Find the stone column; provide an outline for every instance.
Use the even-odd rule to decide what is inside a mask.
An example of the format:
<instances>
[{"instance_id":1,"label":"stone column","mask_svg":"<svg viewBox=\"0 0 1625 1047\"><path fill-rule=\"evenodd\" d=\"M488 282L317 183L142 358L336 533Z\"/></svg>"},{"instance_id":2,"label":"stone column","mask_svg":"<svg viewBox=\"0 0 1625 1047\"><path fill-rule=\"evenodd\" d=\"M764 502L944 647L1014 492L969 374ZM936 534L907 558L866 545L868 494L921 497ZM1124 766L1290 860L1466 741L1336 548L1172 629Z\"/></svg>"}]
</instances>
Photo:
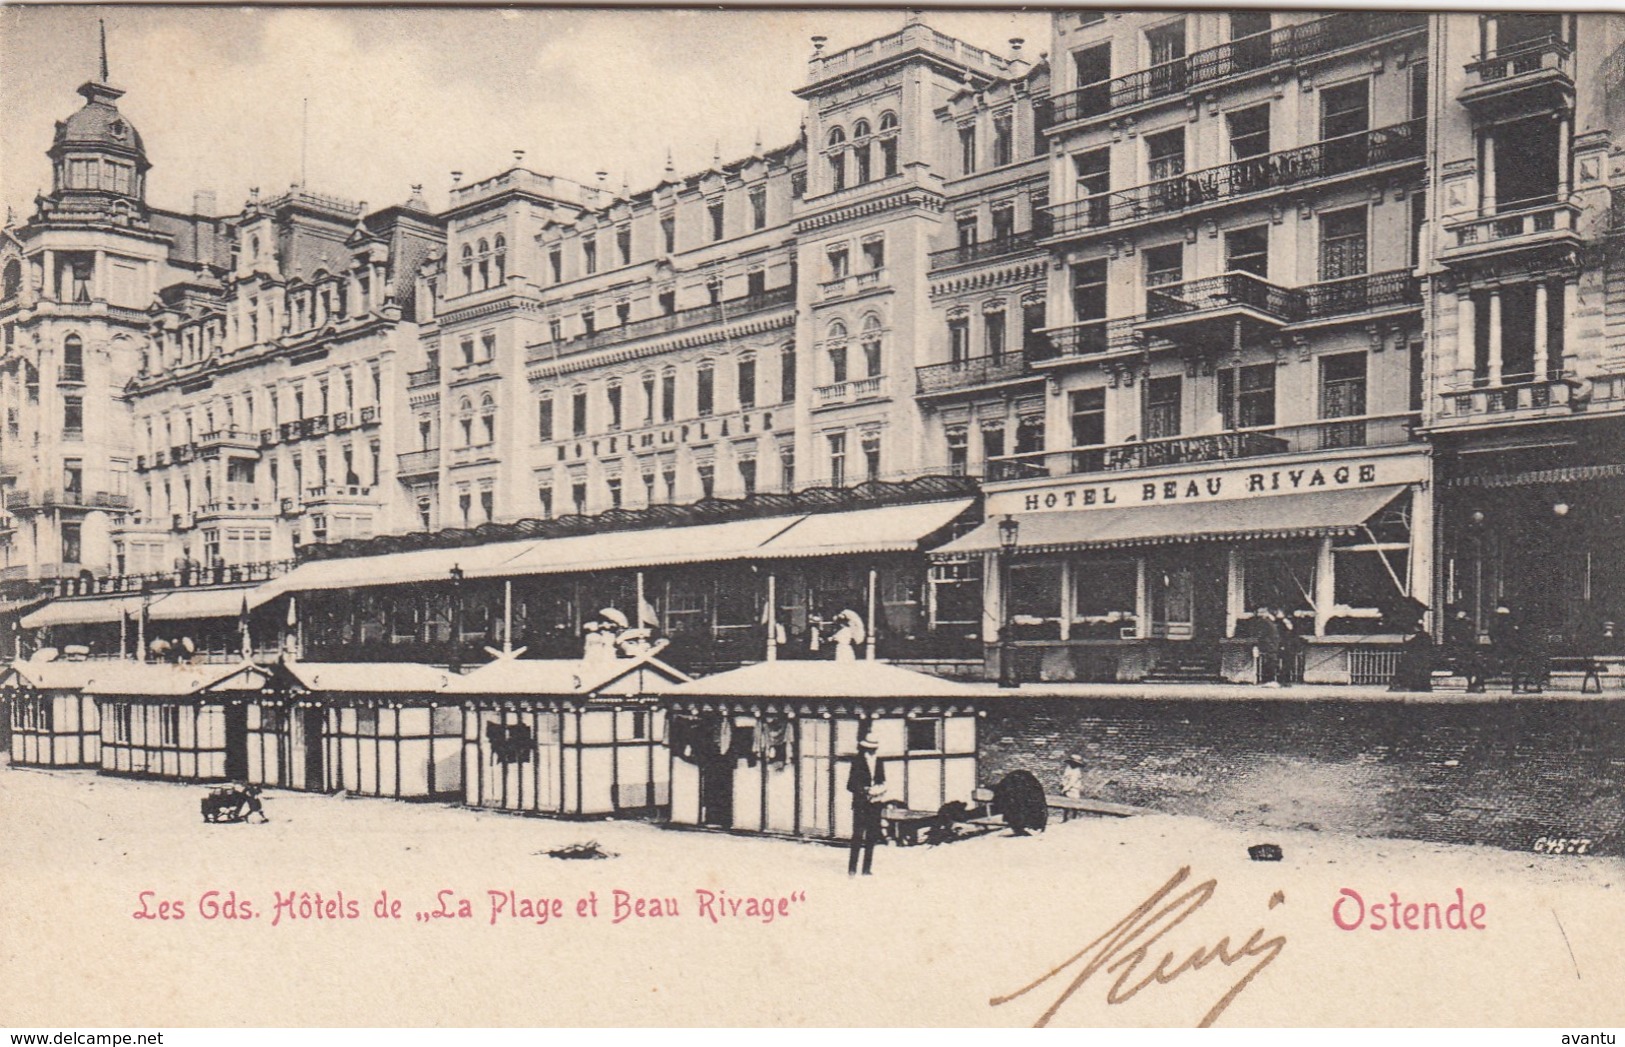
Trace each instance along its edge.
<instances>
[{"instance_id":1,"label":"stone column","mask_svg":"<svg viewBox=\"0 0 1625 1047\"><path fill-rule=\"evenodd\" d=\"M1142 555L1137 558L1136 600L1137 620L1136 636L1141 639L1149 638L1152 634L1150 584L1148 558Z\"/></svg>"},{"instance_id":2,"label":"stone column","mask_svg":"<svg viewBox=\"0 0 1625 1047\"><path fill-rule=\"evenodd\" d=\"M1500 289L1491 291L1489 300L1488 341L1488 370L1487 381L1490 386L1499 386L1502 382L1502 306Z\"/></svg>"},{"instance_id":3,"label":"stone column","mask_svg":"<svg viewBox=\"0 0 1625 1047\"><path fill-rule=\"evenodd\" d=\"M1558 120L1558 174L1557 195L1559 203L1566 202L1569 196L1571 185L1570 173L1571 163L1571 130L1569 117L1565 114Z\"/></svg>"},{"instance_id":4,"label":"stone column","mask_svg":"<svg viewBox=\"0 0 1625 1047\"><path fill-rule=\"evenodd\" d=\"M1480 198L1480 216L1487 216L1496 213L1496 196L1495 139L1493 131L1485 131L1483 137L1483 163L1482 184Z\"/></svg>"},{"instance_id":5,"label":"stone column","mask_svg":"<svg viewBox=\"0 0 1625 1047\"><path fill-rule=\"evenodd\" d=\"M1458 388L1465 389L1471 388L1476 369L1476 318L1475 303L1470 290L1458 291L1457 346L1457 356L1456 367Z\"/></svg>"},{"instance_id":6,"label":"stone column","mask_svg":"<svg viewBox=\"0 0 1625 1047\"><path fill-rule=\"evenodd\" d=\"M1319 540L1315 573L1314 594L1315 636L1324 636L1327 623L1331 617L1335 604L1335 593L1334 560L1331 537L1324 537Z\"/></svg>"},{"instance_id":7,"label":"stone column","mask_svg":"<svg viewBox=\"0 0 1625 1047\"><path fill-rule=\"evenodd\" d=\"M1578 317L1580 308L1579 297L1579 276L1571 276L1564 281L1563 322L1563 345L1557 359L1548 363L1553 370L1564 370L1566 366L1566 358L1573 357L1575 346L1574 339L1579 327Z\"/></svg>"},{"instance_id":8,"label":"stone column","mask_svg":"<svg viewBox=\"0 0 1625 1047\"><path fill-rule=\"evenodd\" d=\"M1240 615L1244 612L1245 582L1244 562L1240 548L1233 544L1226 547L1227 573L1226 623L1225 635L1230 638L1235 636Z\"/></svg>"},{"instance_id":9,"label":"stone column","mask_svg":"<svg viewBox=\"0 0 1625 1047\"><path fill-rule=\"evenodd\" d=\"M1542 280L1535 283L1534 314L1533 364L1534 380L1542 383L1547 379L1549 346L1548 341L1548 287L1546 281Z\"/></svg>"},{"instance_id":10,"label":"stone column","mask_svg":"<svg viewBox=\"0 0 1625 1047\"><path fill-rule=\"evenodd\" d=\"M46 299L54 301L58 300L58 283L56 265L55 252L49 250L41 251L43 274L43 282L42 293Z\"/></svg>"},{"instance_id":11,"label":"stone column","mask_svg":"<svg viewBox=\"0 0 1625 1047\"><path fill-rule=\"evenodd\" d=\"M102 251L95 251L93 257L92 283L90 296L92 300L106 301L110 299L108 284L106 254Z\"/></svg>"}]
</instances>

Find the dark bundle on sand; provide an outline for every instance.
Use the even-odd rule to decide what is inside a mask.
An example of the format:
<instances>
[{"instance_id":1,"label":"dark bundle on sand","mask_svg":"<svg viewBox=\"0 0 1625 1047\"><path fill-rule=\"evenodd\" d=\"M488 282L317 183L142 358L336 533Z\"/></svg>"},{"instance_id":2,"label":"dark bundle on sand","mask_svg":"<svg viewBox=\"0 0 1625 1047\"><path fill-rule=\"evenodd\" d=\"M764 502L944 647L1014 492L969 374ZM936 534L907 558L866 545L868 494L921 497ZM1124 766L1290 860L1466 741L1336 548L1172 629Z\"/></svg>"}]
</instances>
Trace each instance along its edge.
<instances>
[{"instance_id":1,"label":"dark bundle on sand","mask_svg":"<svg viewBox=\"0 0 1625 1047\"><path fill-rule=\"evenodd\" d=\"M615 857L615 853L603 851L597 841L591 841L584 843L573 844L561 848L540 852L554 858L572 860L586 860L605 859Z\"/></svg>"},{"instance_id":2,"label":"dark bundle on sand","mask_svg":"<svg viewBox=\"0 0 1625 1047\"><path fill-rule=\"evenodd\" d=\"M952 801L939 808L936 820L927 831L926 843L933 846L954 841L961 838L958 828L958 823L968 821L971 815L967 805L959 801Z\"/></svg>"},{"instance_id":3,"label":"dark bundle on sand","mask_svg":"<svg viewBox=\"0 0 1625 1047\"><path fill-rule=\"evenodd\" d=\"M1048 807L1043 788L1033 774L1022 769L1010 773L995 786L993 799L990 808L992 813L1001 815L1017 835L1027 835L1029 830L1043 831L1047 825Z\"/></svg>"}]
</instances>

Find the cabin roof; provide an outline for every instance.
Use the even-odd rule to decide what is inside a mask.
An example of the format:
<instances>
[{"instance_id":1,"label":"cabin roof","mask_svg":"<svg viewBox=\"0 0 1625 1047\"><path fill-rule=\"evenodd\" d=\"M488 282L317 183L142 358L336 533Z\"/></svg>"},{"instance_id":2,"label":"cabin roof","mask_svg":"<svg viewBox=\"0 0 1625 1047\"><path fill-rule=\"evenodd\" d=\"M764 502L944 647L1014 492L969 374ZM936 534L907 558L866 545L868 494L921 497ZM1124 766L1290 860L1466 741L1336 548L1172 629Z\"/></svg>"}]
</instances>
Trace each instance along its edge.
<instances>
[{"instance_id":1,"label":"cabin roof","mask_svg":"<svg viewBox=\"0 0 1625 1047\"><path fill-rule=\"evenodd\" d=\"M974 689L955 682L875 661L816 661L780 660L758 663L713 676L698 679L675 689L672 694L678 697L841 698L969 698L978 694Z\"/></svg>"}]
</instances>

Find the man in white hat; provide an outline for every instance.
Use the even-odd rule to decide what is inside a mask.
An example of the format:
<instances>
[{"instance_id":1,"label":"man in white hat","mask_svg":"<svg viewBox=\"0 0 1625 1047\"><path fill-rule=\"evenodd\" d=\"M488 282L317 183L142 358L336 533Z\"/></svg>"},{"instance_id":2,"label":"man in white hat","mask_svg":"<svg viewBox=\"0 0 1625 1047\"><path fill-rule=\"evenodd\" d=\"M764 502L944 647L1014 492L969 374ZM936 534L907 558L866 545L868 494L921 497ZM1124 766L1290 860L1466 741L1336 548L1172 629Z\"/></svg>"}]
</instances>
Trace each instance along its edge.
<instances>
[{"instance_id":1,"label":"man in white hat","mask_svg":"<svg viewBox=\"0 0 1625 1047\"><path fill-rule=\"evenodd\" d=\"M852 801L853 829L849 854L849 875L857 875L861 853L862 875L871 875L874 848L881 838L882 824L882 805L880 801L886 781L885 768L878 758L878 742L866 736L858 742L858 753L853 757L847 785Z\"/></svg>"}]
</instances>

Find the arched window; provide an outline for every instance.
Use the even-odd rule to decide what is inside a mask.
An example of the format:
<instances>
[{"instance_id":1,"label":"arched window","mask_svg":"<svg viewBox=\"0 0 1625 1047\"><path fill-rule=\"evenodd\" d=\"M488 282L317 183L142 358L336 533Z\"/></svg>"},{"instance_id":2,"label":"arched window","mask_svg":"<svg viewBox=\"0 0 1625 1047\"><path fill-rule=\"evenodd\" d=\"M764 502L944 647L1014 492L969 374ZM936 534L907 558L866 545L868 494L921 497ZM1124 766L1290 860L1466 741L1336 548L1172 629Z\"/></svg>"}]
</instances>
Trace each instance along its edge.
<instances>
[{"instance_id":1,"label":"arched window","mask_svg":"<svg viewBox=\"0 0 1625 1047\"><path fill-rule=\"evenodd\" d=\"M846 187L846 136L842 128L836 127L830 131L827 140L827 153L831 182L831 191L840 191Z\"/></svg>"},{"instance_id":2,"label":"arched window","mask_svg":"<svg viewBox=\"0 0 1625 1047\"><path fill-rule=\"evenodd\" d=\"M863 184L871 180L871 155L870 124L865 120L860 120L855 123L853 130L854 145L853 149L854 163L853 179L855 184Z\"/></svg>"},{"instance_id":3,"label":"arched window","mask_svg":"<svg viewBox=\"0 0 1625 1047\"><path fill-rule=\"evenodd\" d=\"M465 398L459 403L458 422L462 438L461 447L473 446L473 406L471 401Z\"/></svg>"},{"instance_id":4,"label":"arched window","mask_svg":"<svg viewBox=\"0 0 1625 1047\"><path fill-rule=\"evenodd\" d=\"M15 258L7 261L4 267L3 281L0 285L3 289L0 298L9 299L16 297L20 293L22 273L20 261Z\"/></svg>"},{"instance_id":5,"label":"arched window","mask_svg":"<svg viewBox=\"0 0 1625 1047\"><path fill-rule=\"evenodd\" d=\"M883 327L878 316L870 314L863 322L860 342L864 360L866 378L875 378L883 375Z\"/></svg>"},{"instance_id":6,"label":"arched window","mask_svg":"<svg viewBox=\"0 0 1625 1047\"><path fill-rule=\"evenodd\" d=\"M482 428L483 444L488 445L495 443L496 405L493 397L488 393L482 397L480 409L480 419Z\"/></svg>"},{"instance_id":7,"label":"arched window","mask_svg":"<svg viewBox=\"0 0 1625 1047\"><path fill-rule=\"evenodd\" d=\"M898 161L899 122L895 113L888 111L881 115L879 122L879 131L880 135L879 146L881 155L882 177L888 177L897 173Z\"/></svg>"},{"instance_id":8,"label":"arched window","mask_svg":"<svg viewBox=\"0 0 1625 1047\"><path fill-rule=\"evenodd\" d=\"M261 243L259 235L255 234L250 237L249 246L249 254L251 260L258 260L261 249Z\"/></svg>"},{"instance_id":9,"label":"arched window","mask_svg":"<svg viewBox=\"0 0 1625 1047\"><path fill-rule=\"evenodd\" d=\"M60 376L59 381L77 383L84 382L83 345L81 338L76 334L69 334L64 340Z\"/></svg>"},{"instance_id":10,"label":"arched window","mask_svg":"<svg viewBox=\"0 0 1625 1047\"><path fill-rule=\"evenodd\" d=\"M505 282L506 276L506 265L505 261L506 245L505 237L501 234L497 234L494 239L494 261L496 280L499 285Z\"/></svg>"},{"instance_id":11,"label":"arched window","mask_svg":"<svg viewBox=\"0 0 1625 1047\"><path fill-rule=\"evenodd\" d=\"M839 319L831 322L827 330L827 338L826 355L828 363L828 384L838 385L848 381L848 347L846 343L848 332L844 324Z\"/></svg>"},{"instance_id":12,"label":"arched window","mask_svg":"<svg viewBox=\"0 0 1625 1047\"><path fill-rule=\"evenodd\" d=\"M462 271L465 293L470 293L473 289L473 267L472 263L473 251L469 245L465 244L462 249L461 255L462 261Z\"/></svg>"}]
</instances>

